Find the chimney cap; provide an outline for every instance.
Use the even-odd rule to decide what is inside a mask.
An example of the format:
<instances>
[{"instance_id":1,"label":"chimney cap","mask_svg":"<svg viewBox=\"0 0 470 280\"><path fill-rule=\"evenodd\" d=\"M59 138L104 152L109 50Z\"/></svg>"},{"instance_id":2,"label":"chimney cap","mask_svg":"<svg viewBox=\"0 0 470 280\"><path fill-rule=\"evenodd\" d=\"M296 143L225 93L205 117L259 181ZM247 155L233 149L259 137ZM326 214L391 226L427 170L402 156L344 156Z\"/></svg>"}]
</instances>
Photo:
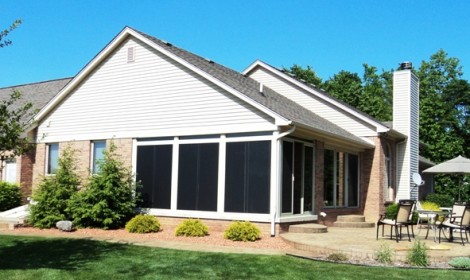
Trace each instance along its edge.
<instances>
[{"instance_id":1,"label":"chimney cap","mask_svg":"<svg viewBox=\"0 0 470 280\"><path fill-rule=\"evenodd\" d=\"M400 70L407 70L412 69L412 63L408 61L403 61L405 62L400 63Z\"/></svg>"}]
</instances>

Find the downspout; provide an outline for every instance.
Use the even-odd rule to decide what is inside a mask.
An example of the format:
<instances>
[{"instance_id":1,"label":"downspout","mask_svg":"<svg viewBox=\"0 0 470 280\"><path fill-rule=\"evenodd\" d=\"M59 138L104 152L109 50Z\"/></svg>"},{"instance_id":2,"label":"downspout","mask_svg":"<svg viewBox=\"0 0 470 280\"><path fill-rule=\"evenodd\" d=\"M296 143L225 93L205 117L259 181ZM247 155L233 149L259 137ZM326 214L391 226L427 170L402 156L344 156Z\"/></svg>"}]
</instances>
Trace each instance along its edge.
<instances>
[{"instance_id":1,"label":"downspout","mask_svg":"<svg viewBox=\"0 0 470 280\"><path fill-rule=\"evenodd\" d=\"M273 212L272 210L271 223L271 237L274 237L275 235L275 226L276 214L276 210L275 208ZM296 130L296 126L292 126L292 128L280 134L276 137L276 142L280 140L282 138L292 133ZM278 155L277 158L280 159L278 153L275 153ZM278 151L277 145L276 148ZM279 199L276 200L279 201ZM277 179L276 182L277 184Z\"/></svg>"}]
</instances>

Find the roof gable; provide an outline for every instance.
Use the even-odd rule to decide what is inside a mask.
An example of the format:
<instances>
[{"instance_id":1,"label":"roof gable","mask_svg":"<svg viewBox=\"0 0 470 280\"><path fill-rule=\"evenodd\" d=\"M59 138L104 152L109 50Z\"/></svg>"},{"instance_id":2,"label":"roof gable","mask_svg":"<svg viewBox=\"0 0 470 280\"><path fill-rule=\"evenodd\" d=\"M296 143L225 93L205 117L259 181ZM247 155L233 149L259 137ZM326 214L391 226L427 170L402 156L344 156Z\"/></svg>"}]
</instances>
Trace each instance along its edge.
<instances>
[{"instance_id":1,"label":"roof gable","mask_svg":"<svg viewBox=\"0 0 470 280\"><path fill-rule=\"evenodd\" d=\"M301 81L282 71L264 62L258 60L254 62L242 72L245 75L249 75L253 71L259 67L264 69L290 83L302 89L308 93L326 102L332 106L342 110L343 111L366 123L375 127L377 132L387 132L391 129L381 122L363 112L358 110L355 108L319 89L314 86Z\"/></svg>"},{"instance_id":2,"label":"roof gable","mask_svg":"<svg viewBox=\"0 0 470 280\"><path fill-rule=\"evenodd\" d=\"M65 98L69 94L125 40L130 36L132 36L196 73L204 78L251 105L275 119L275 124L279 126L286 126L292 124L299 124L318 132L355 143L360 146L367 147L371 147L370 143L354 135L334 124L322 118L291 100L266 87L260 93L260 84L254 80L226 67L208 60L141 32L135 30L127 26L91 61L79 72L75 78L52 99L35 117L35 121L39 122Z\"/></svg>"}]
</instances>

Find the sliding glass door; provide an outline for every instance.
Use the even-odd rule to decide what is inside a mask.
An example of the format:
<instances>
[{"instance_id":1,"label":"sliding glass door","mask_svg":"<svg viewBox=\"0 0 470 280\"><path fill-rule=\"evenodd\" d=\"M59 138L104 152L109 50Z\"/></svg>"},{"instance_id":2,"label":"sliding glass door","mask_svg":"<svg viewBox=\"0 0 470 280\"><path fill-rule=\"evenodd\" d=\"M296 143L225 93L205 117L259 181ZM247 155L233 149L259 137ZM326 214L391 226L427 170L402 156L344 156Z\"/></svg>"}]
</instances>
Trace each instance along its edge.
<instances>
[{"instance_id":1,"label":"sliding glass door","mask_svg":"<svg viewBox=\"0 0 470 280\"><path fill-rule=\"evenodd\" d=\"M299 141L284 141L282 145L282 178L281 185L282 189L281 194L281 208L283 214L296 214L313 213L314 209L314 149L312 144Z\"/></svg>"}]
</instances>

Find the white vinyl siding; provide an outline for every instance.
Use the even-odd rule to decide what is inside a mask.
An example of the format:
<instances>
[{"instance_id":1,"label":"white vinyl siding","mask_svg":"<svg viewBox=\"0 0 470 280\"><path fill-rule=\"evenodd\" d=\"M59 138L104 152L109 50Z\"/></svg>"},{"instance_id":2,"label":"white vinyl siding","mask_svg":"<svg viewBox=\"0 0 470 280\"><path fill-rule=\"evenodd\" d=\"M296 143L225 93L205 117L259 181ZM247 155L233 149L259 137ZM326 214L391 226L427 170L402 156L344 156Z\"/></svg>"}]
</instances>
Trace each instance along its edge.
<instances>
[{"instance_id":1,"label":"white vinyl siding","mask_svg":"<svg viewBox=\"0 0 470 280\"><path fill-rule=\"evenodd\" d=\"M393 85L394 91L393 109L394 113L393 118L393 128L403 134L408 136L406 142L397 146L397 169L401 171L398 176L397 185L397 200L402 199L417 198L417 194L418 188L410 188L412 174L419 172L419 83L417 77L408 70L395 72Z\"/></svg>"},{"instance_id":2,"label":"white vinyl siding","mask_svg":"<svg viewBox=\"0 0 470 280\"><path fill-rule=\"evenodd\" d=\"M121 45L75 89L69 95L54 111L41 122L38 128L38 141L50 142L55 141L120 138L139 137L149 137L225 133L276 130L273 119L199 76L135 39L129 39ZM128 63L127 50L132 46L139 57L132 63Z\"/></svg>"},{"instance_id":3,"label":"white vinyl siding","mask_svg":"<svg viewBox=\"0 0 470 280\"><path fill-rule=\"evenodd\" d=\"M250 72L249 76L254 79L290 99L296 102L309 110L341 127L355 135L361 137L376 136L377 134L375 127L362 121L356 117L311 94L280 77L260 67L258 67Z\"/></svg>"}]
</instances>

